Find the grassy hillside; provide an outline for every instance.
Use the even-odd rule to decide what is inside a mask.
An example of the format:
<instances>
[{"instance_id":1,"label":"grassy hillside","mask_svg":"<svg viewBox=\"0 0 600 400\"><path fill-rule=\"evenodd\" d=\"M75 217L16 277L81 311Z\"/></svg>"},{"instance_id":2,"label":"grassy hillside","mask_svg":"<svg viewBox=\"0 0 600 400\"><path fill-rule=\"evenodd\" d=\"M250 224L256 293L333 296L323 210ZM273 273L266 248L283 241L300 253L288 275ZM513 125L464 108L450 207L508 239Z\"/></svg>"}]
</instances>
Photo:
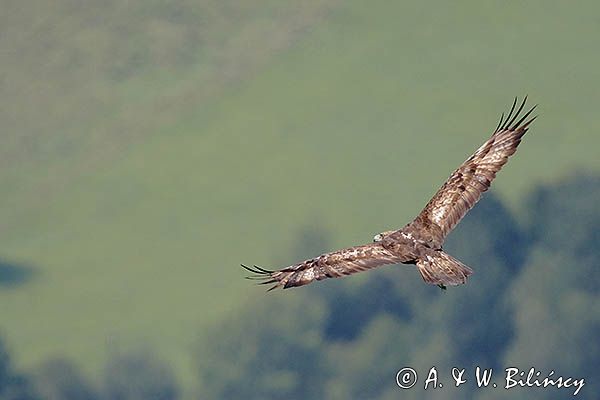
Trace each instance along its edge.
<instances>
[{"instance_id":1,"label":"grassy hillside","mask_svg":"<svg viewBox=\"0 0 600 400\"><path fill-rule=\"evenodd\" d=\"M404 223L414 215L450 172L485 139L514 96L528 93L540 106L540 116L519 152L494 184L494 192L514 203L539 181L550 181L575 169L600 170L595 115L600 98L597 6L537 3L510 7L503 3L448 5L426 8L416 2L403 4L319 1L294 8L277 2L183 2L167 7L156 1L77 7L70 2L7 5L1 23L2 67L0 109L4 126L1 141L0 258L33 266L35 275L23 285L0 289L0 326L23 366L30 366L49 356L63 353L94 371L110 351L131 346L152 346L184 371L189 371L189 351L204 329L240 304L264 293L240 279L239 261L269 265L284 261L299 228L313 223L330 230L334 247L370 240L372 234Z\"/></svg>"}]
</instances>

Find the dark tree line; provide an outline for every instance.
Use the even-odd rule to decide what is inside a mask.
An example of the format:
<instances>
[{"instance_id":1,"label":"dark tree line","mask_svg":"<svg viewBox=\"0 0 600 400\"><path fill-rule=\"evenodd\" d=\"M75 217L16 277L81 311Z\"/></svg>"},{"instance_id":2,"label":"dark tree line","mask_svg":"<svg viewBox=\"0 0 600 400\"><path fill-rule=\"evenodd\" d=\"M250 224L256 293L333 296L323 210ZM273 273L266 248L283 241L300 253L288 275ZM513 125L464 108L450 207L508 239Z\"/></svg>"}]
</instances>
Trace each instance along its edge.
<instances>
[{"instance_id":1,"label":"dark tree line","mask_svg":"<svg viewBox=\"0 0 600 400\"><path fill-rule=\"evenodd\" d=\"M101 384L95 385L85 378L74 364L64 359L50 359L27 374L15 370L3 345L0 340L0 400L174 400L180 398L180 389L170 369L163 362L144 352L136 352L117 355L111 358L106 366Z\"/></svg>"},{"instance_id":2,"label":"dark tree line","mask_svg":"<svg viewBox=\"0 0 600 400\"><path fill-rule=\"evenodd\" d=\"M517 218L492 193L485 196L450 236L445 249L476 270L466 286L444 290L424 284L413 267L391 266L351 278L326 281L300 289L257 295L256 301L214 328L197 352L198 399L304 399L308 398L415 399L426 397L449 399L493 399L500 398L555 399L571 397L572 391L555 389L485 390L470 386L426 393L421 389L402 391L395 384L395 372L407 365L424 372L433 366L444 372L456 366L472 370L477 366L501 370L509 365L526 369L533 366L547 373L551 368L558 374L587 378L579 398L590 398L600 390L594 379L600 366L600 247L600 177L582 175L535 189L522 205L528 218ZM181 398L182 389L167 365L146 352L119 354L110 359L101 377L91 382L68 360L52 359L28 372L16 371L0 339L0 400L164 400ZM288 252L293 259L308 258L329 248L326 231L316 226L300 229L296 247Z\"/></svg>"},{"instance_id":3,"label":"dark tree line","mask_svg":"<svg viewBox=\"0 0 600 400\"><path fill-rule=\"evenodd\" d=\"M353 398L384 399L433 397L447 399L478 398L567 398L573 391L556 389L486 390L471 386L426 393L421 389L403 391L395 385L395 372L409 365L419 371L426 371L434 365L440 371L448 371L455 366L473 370L477 366L499 370L511 366L527 369L533 366L547 373L552 369L567 376L586 377L587 383L580 397L587 398L598 391L594 379L600 366L600 267L600 178L584 175L536 189L522 206L529 218L519 220L492 193L485 196L450 236L445 248L476 270L467 286L442 291L422 283L419 274L409 267L386 267L358 277L327 281L304 288L267 295L215 330L210 345L199 352L202 398L291 399L316 398L343 399ZM290 251L299 258L312 256L325 249L304 247ZM309 243L304 230L298 242Z\"/></svg>"}]
</instances>

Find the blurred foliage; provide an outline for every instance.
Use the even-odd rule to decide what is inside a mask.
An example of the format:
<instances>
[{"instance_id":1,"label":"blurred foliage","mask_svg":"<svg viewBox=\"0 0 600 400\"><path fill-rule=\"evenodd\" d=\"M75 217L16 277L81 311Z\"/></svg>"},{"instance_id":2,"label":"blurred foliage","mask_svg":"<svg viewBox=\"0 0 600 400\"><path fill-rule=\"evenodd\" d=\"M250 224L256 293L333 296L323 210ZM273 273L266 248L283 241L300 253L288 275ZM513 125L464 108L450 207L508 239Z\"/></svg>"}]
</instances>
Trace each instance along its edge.
<instances>
[{"instance_id":1,"label":"blurred foliage","mask_svg":"<svg viewBox=\"0 0 600 400\"><path fill-rule=\"evenodd\" d=\"M155 356L151 350L141 351L137 351L114 355L109 359L100 382L88 380L77 366L68 360L55 358L47 360L33 370L29 379L34 383L32 392L41 399L48 400L175 400L181 397L180 385L176 380L170 367ZM1 400L5 398L0 396Z\"/></svg>"},{"instance_id":2,"label":"blurred foliage","mask_svg":"<svg viewBox=\"0 0 600 400\"><path fill-rule=\"evenodd\" d=\"M150 352L138 352L114 356L106 366L104 388L104 399L119 400L177 400L180 395L180 390L177 382L171 370L164 363L150 355Z\"/></svg>"},{"instance_id":3,"label":"blurred foliage","mask_svg":"<svg viewBox=\"0 0 600 400\"><path fill-rule=\"evenodd\" d=\"M29 266L0 260L0 287L5 286L15 286L26 283L32 276L34 272L33 268Z\"/></svg>"},{"instance_id":4,"label":"blurred foliage","mask_svg":"<svg viewBox=\"0 0 600 400\"><path fill-rule=\"evenodd\" d=\"M191 359L211 351L189 354L192 342L245 344L240 331L255 308L276 315L294 305L285 298L277 312L269 307L292 294L275 294L265 299L240 277L239 262L254 262L272 268L328 250L370 240L373 234L407 223L452 169L479 145L515 95L529 94L539 104L540 117L492 188L500 197L486 197L452 235L446 248L477 271L467 287L445 293L426 286L412 268L389 267L339 282L323 282L292 295L310 311L297 311L301 329L279 325L281 347L291 346L322 373L317 378L306 365L288 365L283 355L269 354L259 339L272 322L267 318L249 331L258 355L245 354L234 367L235 354L226 352L213 380L202 361L202 389L213 394L236 393L235 382L221 376L230 370L239 376L268 360L285 372L264 369L268 383L243 382L264 396L399 397L396 387L381 387L394 359L420 366L481 362L496 366L529 351L540 341L539 359L552 347L581 340L598 331L596 314L598 219L594 197L599 166L596 104L600 104L600 55L597 50L599 3L588 0L577 3L532 1L513 6L500 2L443 3L319 0L296 2L244 0L82 0L28 1L6 0L0 13L0 244L0 328L11 346L10 391L28 396L34 388L47 398L141 396L150 379L157 395L187 398L198 380ZM159 358L127 362L111 359L110 346L134 347L141 342ZM577 370L598 355L591 343L586 357L577 348L568 362ZM113 368L129 375L137 390L108 375ZM310 332L311 342L298 342L295 331ZM579 168L583 178L556 180ZM402 344L388 352L396 328ZM549 331L539 338L530 318ZM552 317L568 314L569 328ZM587 307L585 317L570 307ZM372 371L364 371L363 362L373 362Z\"/></svg>"},{"instance_id":5,"label":"blurred foliage","mask_svg":"<svg viewBox=\"0 0 600 400\"><path fill-rule=\"evenodd\" d=\"M536 189L527 200L533 215L529 224L521 226L497 198L489 194L472 211L451 235L445 250L460 253L476 271L466 286L441 291L421 283L415 271L377 270L363 276L324 282L308 287L265 296L260 305L252 303L224 324L215 327L212 337L199 352L202 392L208 398L324 398L337 399L358 398L379 399L396 398L401 393L394 383L394 373L406 365L426 372L432 365L448 374L454 365L472 371L477 366L500 371L509 366L516 366L526 370L533 366L547 374L551 370L570 376L586 378L585 394L591 394L599 386L592 380L600 364L600 346L596 339L600 333L600 276L595 261L600 255L593 239L599 225L600 180L583 174ZM504 398L491 390L478 390L474 384L455 389L447 382L445 390L431 393L434 398ZM564 398L568 389L513 389L503 395L529 398ZM403 398L422 399L422 389L401 392ZM300 243L310 243L304 230L300 235Z\"/></svg>"},{"instance_id":6,"label":"blurred foliage","mask_svg":"<svg viewBox=\"0 0 600 400\"><path fill-rule=\"evenodd\" d=\"M283 297L276 303L253 304L245 309L245 313L242 319L235 318L214 330L208 339L202 343L200 362L202 398L211 399L222 398L233 399L237 398L258 399L320 398L323 392L323 386L329 373L326 360L321 357L320 352L324 344L321 329L325 308L318 300L308 297L292 296L287 298Z\"/></svg>"},{"instance_id":7,"label":"blurred foliage","mask_svg":"<svg viewBox=\"0 0 600 400\"><path fill-rule=\"evenodd\" d=\"M29 378L25 375L14 370L9 356L1 337L0 339L0 400L35 400L39 399L33 388Z\"/></svg>"},{"instance_id":8,"label":"blurred foliage","mask_svg":"<svg viewBox=\"0 0 600 400\"><path fill-rule=\"evenodd\" d=\"M199 372L198 399L296 399L317 398L340 399L356 398L383 399L397 398L400 389L395 386L394 373L406 365L425 372L434 365L442 375L456 366L471 371L477 366L501 371L510 365L526 370L532 366L545 373L554 370L557 374L586 378L585 394L594 393L598 385L593 381L594 371L600 368L600 344L596 339L600 333L600 276L595 261L600 255L594 240L599 225L600 179L583 173L536 189L525 201L532 210L531 218L522 226L493 194L485 197L451 234L445 250L463 254L464 260L476 270L466 286L440 291L437 287L425 285L411 266L392 266L345 279L330 280L299 289L273 292L252 301L221 324L215 325L199 343L196 362ZM27 374L15 372L5 348L0 344L0 400L46 399L51 400L168 400L181 398L183 389L168 365L152 355L153 351L139 351L113 355L107 364L101 384L89 382L75 365L65 359L50 359ZM468 397L483 399L516 398L562 399L567 389L512 389L509 393L478 389L472 384L457 389L447 385L443 391L430 392L432 398L457 399ZM318 222L301 227L289 255L302 258L321 252L328 246L329 236ZM422 397L421 388L402 392L403 398L418 399Z\"/></svg>"},{"instance_id":9,"label":"blurred foliage","mask_svg":"<svg viewBox=\"0 0 600 400\"><path fill-rule=\"evenodd\" d=\"M0 166L26 168L25 162L34 163L37 167L52 165L83 153L84 157L107 157L106 151L115 151L114 144L125 145L132 139L146 136L150 125L140 117L145 114L157 113L151 120L155 123L166 118L172 121L171 108L183 76L198 89L198 95L203 102L230 85L250 75L269 60L274 53L290 46L302 33L304 29L322 18L333 2L326 0L313 0L290 6L276 1L259 2L234 0L172 1L81 1L59 0L51 3L37 0L31 2L5 1L0 16L0 54L4 54L0 79L0 114L5 128L0 149ZM157 101L156 94L165 89L165 99ZM185 107L185 100L176 101L178 107ZM184 97L190 96L189 89L183 87ZM133 85L135 93L128 92Z\"/></svg>"},{"instance_id":10,"label":"blurred foliage","mask_svg":"<svg viewBox=\"0 0 600 400\"><path fill-rule=\"evenodd\" d=\"M72 358L97 373L106 362L106 337L116 337L126 344L143 339L176 364L178 372L189 369L187 349L170 343L190 343L199 322L206 325L240 302L236 295L216 308L209 304L217 275L208 266L232 264L228 261L212 259L198 244L220 239L224 231L213 231L206 202L214 198L200 179L214 177L202 164L201 153L214 147L205 141L211 111L216 102L236 91L311 32L311 28L326 19L338 0L311 0L299 2L220 0L133 1L63 0L34 2L4 1L0 15L0 117L3 125L0 141L0 235L2 260L22 260L44 278L37 281L20 266L0 264L0 286L20 284L19 290L0 290L0 325L18 349L15 359L29 367L57 354ZM198 143L156 148L156 155L132 155L155 141L190 135ZM171 149L174 163L164 160L166 147ZM191 314L186 304L206 304ZM155 206L164 210L166 200L171 211L161 216ZM122 162L133 162L133 169L117 167ZM183 155L186 148L195 154L191 159ZM182 193L184 186L195 192ZM152 165L162 172L150 172ZM167 172L169 165L179 170Z\"/></svg>"},{"instance_id":11,"label":"blurred foliage","mask_svg":"<svg viewBox=\"0 0 600 400\"><path fill-rule=\"evenodd\" d=\"M100 396L90 382L88 382L79 369L73 364L67 360L63 359L49 359L36 368L33 372L33 377L37 393L45 400L100 400Z\"/></svg>"}]
</instances>

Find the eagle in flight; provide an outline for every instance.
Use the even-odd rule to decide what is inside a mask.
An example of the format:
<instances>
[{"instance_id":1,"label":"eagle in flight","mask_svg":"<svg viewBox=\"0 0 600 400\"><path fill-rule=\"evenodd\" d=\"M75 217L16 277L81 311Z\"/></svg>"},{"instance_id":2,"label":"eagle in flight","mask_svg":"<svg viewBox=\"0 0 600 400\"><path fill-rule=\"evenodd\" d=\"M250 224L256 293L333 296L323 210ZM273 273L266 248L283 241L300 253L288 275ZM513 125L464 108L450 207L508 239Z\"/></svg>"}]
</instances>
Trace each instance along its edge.
<instances>
[{"instance_id":1,"label":"eagle in flight","mask_svg":"<svg viewBox=\"0 0 600 400\"><path fill-rule=\"evenodd\" d=\"M251 267L241 266L255 275L246 278L260 280L265 284L274 284L269 290L280 287L287 288L306 285L312 282L329 278L336 278L367 270L388 264L415 264L425 283L436 285L444 289L448 286L464 284L473 271L461 262L443 251L442 246L448 234L488 189L496 174L514 153L535 117L528 119L536 105L521 116L527 99L526 96L518 108L516 97L507 116L503 114L491 137L453 173L414 220L402 228L377 234L371 243L323 254L319 256L276 271L268 270L257 266Z\"/></svg>"}]
</instances>

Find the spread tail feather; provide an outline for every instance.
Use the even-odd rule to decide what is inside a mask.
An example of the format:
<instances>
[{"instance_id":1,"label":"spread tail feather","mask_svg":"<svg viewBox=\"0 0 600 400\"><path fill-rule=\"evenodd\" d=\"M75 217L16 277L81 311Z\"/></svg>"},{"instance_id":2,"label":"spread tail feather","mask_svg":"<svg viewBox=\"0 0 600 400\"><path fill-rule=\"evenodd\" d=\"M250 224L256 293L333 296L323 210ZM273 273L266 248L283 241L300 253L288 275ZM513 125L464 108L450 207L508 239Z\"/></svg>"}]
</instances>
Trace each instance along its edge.
<instances>
[{"instance_id":1,"label":"spread tail feather","mask_svg":"<svg viewBox=\"0 0 600 400\"><path fill-rule=\"evenodd\" d=\"M429 284L434 284L444 288L447 286L454 286L466 283L467 279L473 272L470 268L448 254L442 251L432 251L416 262L416 264L425 282Z\"/></svg>"}]
</instances>

